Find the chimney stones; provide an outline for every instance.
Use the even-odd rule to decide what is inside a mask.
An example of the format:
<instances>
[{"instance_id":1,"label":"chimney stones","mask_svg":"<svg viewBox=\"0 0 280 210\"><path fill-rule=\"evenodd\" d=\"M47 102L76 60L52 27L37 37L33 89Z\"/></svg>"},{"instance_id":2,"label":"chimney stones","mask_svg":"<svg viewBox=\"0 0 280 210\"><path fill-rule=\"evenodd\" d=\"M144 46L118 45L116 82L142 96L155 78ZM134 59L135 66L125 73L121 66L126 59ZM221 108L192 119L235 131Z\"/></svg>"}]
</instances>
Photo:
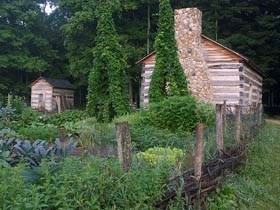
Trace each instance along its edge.
<instances>
[{"instance_id":1,"label":"chimney stones","mask_svg":"<svg viewBox=\"0 0 280 210\"><path fill-rule=\"evenodd\" d=\"M189 82L189 88L193 96L199 99L210 102L212 98L211 91L211 87L210 76L207 70L207 65L204 59L202 51L201 37L202 27L202 12L196 8L186 8L182 9L175 10L175 33L178 49L178 54L180 62L186 75Z\"/></svg>"}]
</instances>

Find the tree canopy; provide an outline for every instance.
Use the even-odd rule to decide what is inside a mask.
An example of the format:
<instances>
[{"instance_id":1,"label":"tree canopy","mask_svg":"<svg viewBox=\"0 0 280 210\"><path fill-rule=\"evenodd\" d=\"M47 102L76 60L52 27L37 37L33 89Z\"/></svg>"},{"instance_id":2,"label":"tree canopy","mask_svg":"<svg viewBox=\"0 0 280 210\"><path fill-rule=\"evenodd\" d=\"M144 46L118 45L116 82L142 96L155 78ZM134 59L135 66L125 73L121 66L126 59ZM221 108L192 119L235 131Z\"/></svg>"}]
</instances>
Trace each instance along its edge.
<instances>
[{"instance_id":1,"label":"tree canopy","mask_svg":"<svg viewBox=\"0 0 280 210\"><path fill-rule=\"evenodd\" d=\"M93 67L89 75L88 99L87 108L88 112L94 116L100 121L109 121L115 116L127 113L129 111L127 77L125 73L126 65L123 50L118 41L118 37L114 26L114 22L112 16L114 9L119 4L118 0L99 0L96 4L96 10L95 12L97 20L97 27L96 44L93 50L93 56L94 58Z\"/></svg>"},{"instance_id":2,"label":"tree canopy","mask_svg":"<svg viewBox=\"0 0 280 210\"><path fill-rule=\"evenodd\" d=\"M10 92L28 96L29 91L28 86L32 80L40 75L59 78L69 79L75 82L81 97L85 97L89 73L93 67L95 58L92 49L96 47L97 25L97 20L95 12L97 0L36 0L32 1L26 0L1 0L0 5L0 92L3 96ZM280 2L273 0L262 1L238 0L234 1L224 0L219 1L197 0L186 1L182 0L170 0L172 8L197 7L203 11L203 33L253 60L263 71L266 76L265 81L265 88L279 87L280 79L280 17ZM120 9L113 14L116 31L119 35L119 42L122 46L127 64L126 73L132 83L135 93L139 92L139 82L141 78L140 67L134 64L140 58L155 49L154 41L158 31L159 13L159 0L120 0ZM55 4L57 8L49 15L44 10L47 3Z\"/></svg>"},{"instance_id":3,"label":"tree canopy","mask_svg":"<svg viewBox=\"0 0 280 210\"><path fill-rule=\"evenodd\" d=\"M183 96L188 94L187 85L187 81L183 70L178 58L177 51L177 47L175 38L174 23L174 18L172 9L169 0L161 0L159 10L159 28L155 43L155 49L157 53L156 60L156 65L151 80L149 98L151 102L159 102L169 96Z\"/></svg>"}]
</instances>

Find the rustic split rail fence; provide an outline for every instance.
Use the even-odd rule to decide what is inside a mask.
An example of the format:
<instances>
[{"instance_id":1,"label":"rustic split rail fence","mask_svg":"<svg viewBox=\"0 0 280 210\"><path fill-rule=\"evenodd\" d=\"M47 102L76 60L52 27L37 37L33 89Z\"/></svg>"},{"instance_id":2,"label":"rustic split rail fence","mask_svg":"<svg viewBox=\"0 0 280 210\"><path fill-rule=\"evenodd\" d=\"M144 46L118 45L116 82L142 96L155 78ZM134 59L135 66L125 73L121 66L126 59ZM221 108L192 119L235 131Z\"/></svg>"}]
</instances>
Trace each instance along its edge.
<instances>
[{"instance_id":1,"label":"rustic split rail fence","mask_svg":"<svg viewBox=\"0 0 280 210\"><path fill-rule=\"evenodd\" d=\"M171 178L167 184L168 188L161 201L158 202L155 207L158 209L167 209L170 202L178 196L183 196L189 198L186 201L186 206L193 205L201 210L206 208L205 198L208 192L212 191L221 184L226 175L238 166L241 165L246 157L247 143L253 140L257 133L263 121L262 114L262 106L257 107L253 106L227 105L225 101L223 104L216 104L216 147L217 153L216 157L207 163L203 164L205 125L201 123L197 124L196 137L196 141L194 155L193 168L182 173L181 175ZM132 164L131 147L131 137L128 123L126 122L116 123L118 150L118 155L122 169L128 172ZM224 139L230 137L232 141L230 147L225 144ZM178 192L182 192L182 195L178 195Z\"/></svg>"}]
</instances>

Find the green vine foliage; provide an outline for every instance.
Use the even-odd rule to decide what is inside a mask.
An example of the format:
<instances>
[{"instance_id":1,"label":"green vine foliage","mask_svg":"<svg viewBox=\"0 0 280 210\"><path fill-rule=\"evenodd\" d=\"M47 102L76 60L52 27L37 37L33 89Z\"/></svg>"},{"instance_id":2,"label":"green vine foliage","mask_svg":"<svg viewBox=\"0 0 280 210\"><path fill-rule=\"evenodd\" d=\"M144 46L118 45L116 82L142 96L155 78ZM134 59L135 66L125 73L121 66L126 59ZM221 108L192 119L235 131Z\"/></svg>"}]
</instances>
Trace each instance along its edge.
<instances>
[{"instance_id":1,"label":"green vine foliage","mask_svg":"<svg viewBox=\"0 0 280 210\"><path fill-rule=\"evenodd\" d=\"M94 65L89 75L88 98L87 109L90 115L92 115L96 117L98 121L102 121L109 122L114 116L118 116L128 112L129 110L127 77L125 73L127 66L122 47L119 43L112 16L113 11L116 10L116 5L120 5L118 0L98 0L96 4L97 32L96 45L93 50L94 60Z\"/></svg>"},{"instance_id":2,"label":"green vine foliage","mask_svg":"<svg viewBox=\"0 0 280 210\"><path fill-rule=\"evenodd\" d=\"M187 82L186 77L179 61L177 53L177 47L175 37L174 25L174 21L173 12L169 0L161 0L159 7L160 7L159 14L159 29L158 34L156 38L155 44L156 56L156 64L155 69L152 76L150 87L149 98L151 102L160 102L165 98L169 96L183 96L188 95Z\"/></svg>"}]
</instances>

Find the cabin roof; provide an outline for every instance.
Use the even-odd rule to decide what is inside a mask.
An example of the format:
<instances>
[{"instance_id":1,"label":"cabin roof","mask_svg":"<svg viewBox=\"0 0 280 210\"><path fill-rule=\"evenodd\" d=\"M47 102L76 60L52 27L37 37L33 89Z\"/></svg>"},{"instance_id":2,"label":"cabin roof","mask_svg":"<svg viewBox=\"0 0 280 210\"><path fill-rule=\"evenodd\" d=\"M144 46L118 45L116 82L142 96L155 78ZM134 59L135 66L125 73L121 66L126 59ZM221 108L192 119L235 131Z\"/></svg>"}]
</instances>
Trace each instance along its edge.
<instances>
[{"instance_id":1,"label":"cabin roof","mask_svg":"<svg viewBox=\"0 0 280 210\"><path fill-rule=\"evenodd\" d=\"M201 37L217 45L230 52L239 57L247 64L252 68L254 69L254 71L263 77L265 77L264 76L259 67L251 60L245 56L229 48L206 36L202 35L201 36ZM154 50L153 52L147 55L138 61L137 60L136 64L140 64L147 59L157 53Z\"/></svg>"},{"instance_id":2,"label":"cabin roof","mask_svg":"<svg viewBox=\"0 0 280 210\"><path fill-rule=\"evenodd\" d=\"M43 79L44 80L52 86L53 88L66 89L74 90L75 88L68 80L56 79L47 78L43 77L40 77L37 79L30 85L31 87L36 84L39 80Z\"/></svg>"}]
</instances>

